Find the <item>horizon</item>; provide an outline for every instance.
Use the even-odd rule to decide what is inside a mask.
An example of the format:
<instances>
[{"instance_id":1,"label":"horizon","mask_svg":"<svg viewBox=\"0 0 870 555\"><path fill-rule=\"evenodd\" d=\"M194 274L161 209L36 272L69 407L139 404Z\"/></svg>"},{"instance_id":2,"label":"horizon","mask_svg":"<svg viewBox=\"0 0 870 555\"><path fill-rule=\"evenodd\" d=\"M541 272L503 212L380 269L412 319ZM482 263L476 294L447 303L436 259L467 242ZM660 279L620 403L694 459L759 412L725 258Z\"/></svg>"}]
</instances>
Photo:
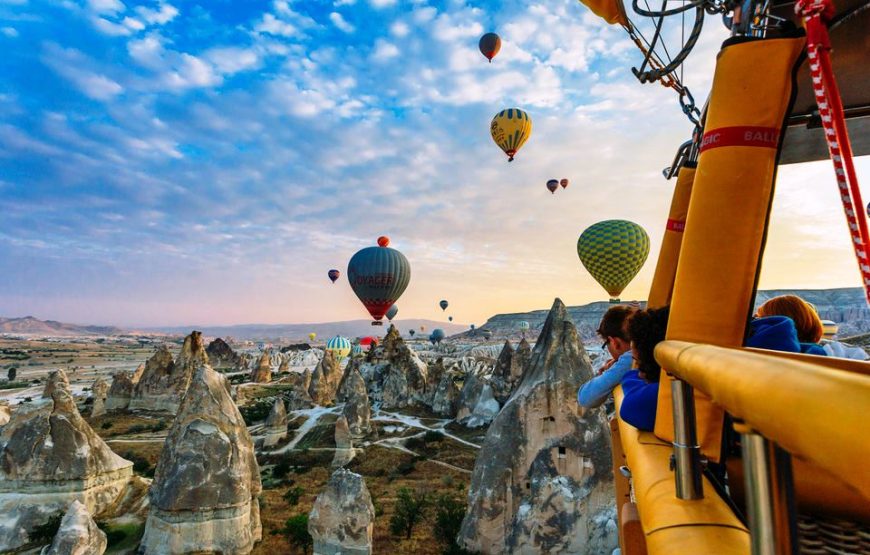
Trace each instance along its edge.
<instances>
[{"instance_id":1,"label":"horizon","mask_svg":"<svg viewBox=\"0 0 870 555\"><path fill-rule=\"evenodd\" d=\"M652 246L646 264L621 297L646 298L674 186L659 173L692 130L670 90L638 83L628 69L642 60L620 28L605 26L582 5L553 0L527 5L517 2L340 1L314 4L280 0L200 5L197 1L0 1L0 70L6 78L0 88L0 273L0 314L35 314L39 319L141 328L200 326L311 324L365 319L366 313L344 277L351 254L386 234L412 264L411 286L397 302L402 318L478 323L495 314L543 310L556 296L572 307L607 298L576 257L576 240L584 228L606 218L638 221L648 232ZM827 289L861 286L829 160L780 168L759 289ZM510 165L488 135L493 114L514 105L528 111L534 123L531 138ZM686 64L685 80L700 104L707 95L723 27L714 17ZM502 34L503 48L490 65L476 49L479 36L492 29ZM543 186L549 178L569 178L570 186L551 195ZM870 173L870 156L856 159L858 175ZM334 285L325 276L332 267L344 274ZM441 297L451 301L447 313L436 306Z\"/></svg>"}]
</instances>

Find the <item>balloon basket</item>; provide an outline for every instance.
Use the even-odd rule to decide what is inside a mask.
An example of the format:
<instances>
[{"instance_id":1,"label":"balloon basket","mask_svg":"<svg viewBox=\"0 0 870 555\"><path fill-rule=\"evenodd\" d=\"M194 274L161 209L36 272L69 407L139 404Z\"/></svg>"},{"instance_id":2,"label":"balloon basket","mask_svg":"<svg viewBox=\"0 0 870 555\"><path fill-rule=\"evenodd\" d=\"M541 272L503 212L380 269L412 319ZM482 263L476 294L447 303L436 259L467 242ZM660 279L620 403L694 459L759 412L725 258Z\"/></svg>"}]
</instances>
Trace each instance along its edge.
<instances>
[{"instance_id":1,"label":"balloon basket","mask_svg":"<svg viewBox=\"0 0 870 555\"><path fill-rule=\"evenodd\" d=\"M371 324L373 326L383 326L383 322L379 321L372 321Z\"/></svg>"},{"instance_id":2,"label":"balloon basket","mask_svg":"<svg viewBox=\"0 0 870 555\"><path fill-rule=\"evenodd\" d=\"M619 297L613 298L613 297L609 299L609 303L612 304L617 304L621 302Z\"/></svg>"}]
</instances>

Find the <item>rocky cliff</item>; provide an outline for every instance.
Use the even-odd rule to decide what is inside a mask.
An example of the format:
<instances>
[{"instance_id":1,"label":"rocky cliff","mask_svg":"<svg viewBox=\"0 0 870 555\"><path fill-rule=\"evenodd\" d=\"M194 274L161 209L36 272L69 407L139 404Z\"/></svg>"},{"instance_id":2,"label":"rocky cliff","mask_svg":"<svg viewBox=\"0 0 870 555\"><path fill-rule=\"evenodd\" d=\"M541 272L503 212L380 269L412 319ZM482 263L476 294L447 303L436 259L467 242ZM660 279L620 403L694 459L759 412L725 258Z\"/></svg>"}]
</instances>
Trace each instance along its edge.
<instances>
[{"instance_id":1,"label":"rocky cliff","mask_svg":"<svg viewBox=\"0 0 870 555\"><path fill-rule=\"evenodd\" d=\"M557 298L544 324L522 381L489 428L475 465L468 496L468 510L462 525L459 541L466 549L487 554L506 553L549 553L592 554L609 553L617 544L615 529L609 430L604 413L598 409L584 412L575 401L577 387L592 377L591 365L565 306Z\"/></svg>"},{"instance_id":2,"label":"rocky cliff","mask_svg":"<svg viewBox=\"0 0 870 555\"><path fill-rule=\"evenodd\" d=\"M318 496L310 513L308 529L314 541L313 555L368 555L372 553L373 522L375 517L375 510L363 477L340 467L331 476L324 491Z\"/></svg>"},{"instance_id":3,"label":"rocky cliff","mask_svg":"<svg viewBox=\"0 0 870 555\"><path fill-rule=\"evenodd\" d=\"M209 362L214 369L234 370L242 368L242 357L237 353L221 338L216 338L207 345L206 352L208 356Z\"/></svg>"},{"instance_id":4,"label":"rocky cliff","mask_svg":"<svg viewBox=\"0 0 870 555\"><path fill-rule=\"evenodd\" d=\"M87 509L85 505L76 500L71 503L61 521L60 526L50 546L44 548L39 555L102 555L107 547L107 538L105 533L99 529Z\"/></svg>"},{"instance_id":5,"label":"rocky cliff","mask_svg":"<svg viewBox=\"0 0 870 555\"><path fill-rule=\"evenodd\" d=\"M105 407L107 411L123 410L128 408L136 386L145 370L145 365L141 364L134 372L121 371L113 374L113 379L106 398Z\"/></svg>"},{"instance_id":6,"label":"rocky cliff","mask_svg":"<svg viewBox=\"0 0 870 555\"><path fill-rule=\"evenodd\" d=\"M190 383L192 375L198 366L208 362L201 333L193 330L185 339L181 351L174 361L168 347L164 345L147 361L141 377L135 387L129 406L130 410L146 410L176 413Z\"/></svg>"},{"instance_id":7,"label":"rocky cliff","mask_svg":"<svg viewBox=\"0 0 870 555\"><path fill-rule=\"evenodd\" d=\"M192 353L199 364L167 437L158 462L150 494L151 505L139 553L169 555L197 552L247 554L261 538L258 497L261 490L259 472L252 441L242 417L230 396L228 380L208 365L201 342Z\"/></svg>"},{"instance_id":8,"label":"rocky cliff","mask_svg":"<svg viewBox=\"0 0 870 555\"><path fill-rule=\"evenodd\" d=\"M388 409L401 408L416 404L427 404L431 395L427 395L428 367L404 341L395 326L391 325L382 343L367 355L367 362L361 366L361 372L369 389L368 394L371 401L380 404L381 408Z\"/></svg>"}]
</instances>

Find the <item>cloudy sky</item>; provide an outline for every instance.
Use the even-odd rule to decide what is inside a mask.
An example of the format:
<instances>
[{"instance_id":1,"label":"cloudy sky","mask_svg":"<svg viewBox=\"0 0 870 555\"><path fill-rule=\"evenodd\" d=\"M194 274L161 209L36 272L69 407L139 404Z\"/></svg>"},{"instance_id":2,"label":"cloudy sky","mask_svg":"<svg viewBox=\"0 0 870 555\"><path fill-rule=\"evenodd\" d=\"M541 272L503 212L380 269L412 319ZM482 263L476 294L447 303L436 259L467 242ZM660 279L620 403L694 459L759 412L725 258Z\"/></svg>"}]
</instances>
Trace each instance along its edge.
<instances>
[{"instance_id":1,"label":"cloudy sky","mask_svg":"<svg viewBox=\"0 0 870 555\"><path fill-rule=\"evenodd\" d=\"M367 316L344 279L332 286L325 275L329 267L344 270L352 253L386 233L414 266L411 284L400 302L400 317L442 317L436 301L447 297L457 322L480 322L493 313L546 308L556 295L572 305L607 298L577 260L576 239L583 228L605 218L631 219L646 227L652 239L651 260L622 297L643 298L649 285L673 185L659 173L691 130L670 90L636 83L629 70L640 58L622 31L597 20L574 0L455 2L385 0L283 1L0 0L0 315L38 317L85 323L148 325L333 321ZM761 286L770 288L857 286L859 282L829 164L819 163L782 169ZM489 121L497 110L523 106L535 121L532 137L511 165L489 137ZM700 100L706 96L722 25L712 17L684 78ZM489 65L476 49L479 36L492 29L505 39L500 55ZM552 196L543 186L548 178L570 178L571 187Z\"/></svg>"}]
</instances>

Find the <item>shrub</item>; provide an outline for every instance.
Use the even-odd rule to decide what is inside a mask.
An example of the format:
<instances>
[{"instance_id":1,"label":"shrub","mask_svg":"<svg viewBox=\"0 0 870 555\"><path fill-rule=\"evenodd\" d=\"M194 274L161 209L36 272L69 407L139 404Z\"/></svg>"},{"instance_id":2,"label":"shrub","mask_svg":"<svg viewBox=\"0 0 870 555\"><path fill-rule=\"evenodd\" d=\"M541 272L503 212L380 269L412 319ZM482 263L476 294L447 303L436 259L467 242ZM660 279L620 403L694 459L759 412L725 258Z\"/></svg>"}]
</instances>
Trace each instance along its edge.
<instances>
[{"instance_id":1,"label":"shrub","mask_svg":"<svg viewBox=\"0 0 870 555\"><path fill-rule=\"evenodd\" d=\"M442 433L438 431L432 430L428 430L423 437L423 442L428 443L439 441L441 441L444 437Z\"/></svg>"},{"instance_id":2,"label":"shrub","mask_svg":"<svg viewBox=\"0 0 870 555\"><path fill-rule=\"evenodd\" d=\"M463 555L469 552L458 546L455 540L459 534L466 510L465 503L449 494L442 494L435 503L435 523L433 527L433 536L443 544L442 555Z\"/></svg>"},{"instance_id":3,"label":"shrub","mask_svg":"<svg viewBox=\"0 0 870 555\"><path fill-rule=\"evenodd\" d=\"M291 468L289 461L283 460L276 463L272 469L272 477L278 479L283 479L289 472Z\"/></svg>"},{"instance_id":4,"label":"shrub","mask_svg":"<svg viewBox=\"0 0 870 555\"><path fill-rule=\"evenodd\" d=\"M133 462L133 470L137 473L149 477L153 477L155 469L147 458L144 457L133 452L128 451L123 456L124 458Z\"/></svg>"},{"instance_id":5,"label":"shrub","mask_svg":"<svg viewBox=\"0 0 870 555\"><path fill-rule=\"evenodd\" d=\"M308 553L309 548L313 545L313 540L308 531L308 515L303 513L287 519L283 531L291 544L301 549L304 553Z\"/></svg>"},{"instance_id":6,"label":"shrub","mask_svg":"<svg viewBox=\"0 0 870 555\"><path fill-rule=\"evenodd\" d=\"M425 446L424 438L420 437L411 437L405 441L405 447L409 449L419 449Z\"/></svg>"},{"instance_id":7,"label":"shrub","mask_svg":"<svg viewBox=\"0 0 870 555\"><path fill-rule=\"evenodd\" d=\"M288 505L292 506L296 506L298 503L302 494L304 494L304 490L301 486L296 486L288 489L283 496Z\"/></svg>"},{"instance_id":8,"label":"shrub","mask_svg":"<svg viewBox=\"0 0 870 555\"><path fill-rule=\"evenodd\" d=\"M397 493L397 501L394 514L390 517L390 530L392 534L397 536L404 535L406 539L410 539L415 525L425 516L425 512L429 503L428 495L424 492L420 491L413 492L407 488L400 488Z\"/></svg>"},{"instance_id":9,"label":"shrub","mask_svg":"<svg viewBox=\"0 0 870 555\"><path fill-rule=\"evenodd\" d=\"M7 380L10 382L14 382L16 378L17 374L17 367L12 367L8 368L7 375Z\"/></svg>"},{"instance_id":10,"label":"shrub","mask_svg":"<svg viewBox=\"0 0 870 555\"><path fill-rule=\"evenodd\" d=\"M101 425L101 429L107 430L111 428L113 425L114 424L110 421L104 421Z\"/></svg>"}]
</instances>

